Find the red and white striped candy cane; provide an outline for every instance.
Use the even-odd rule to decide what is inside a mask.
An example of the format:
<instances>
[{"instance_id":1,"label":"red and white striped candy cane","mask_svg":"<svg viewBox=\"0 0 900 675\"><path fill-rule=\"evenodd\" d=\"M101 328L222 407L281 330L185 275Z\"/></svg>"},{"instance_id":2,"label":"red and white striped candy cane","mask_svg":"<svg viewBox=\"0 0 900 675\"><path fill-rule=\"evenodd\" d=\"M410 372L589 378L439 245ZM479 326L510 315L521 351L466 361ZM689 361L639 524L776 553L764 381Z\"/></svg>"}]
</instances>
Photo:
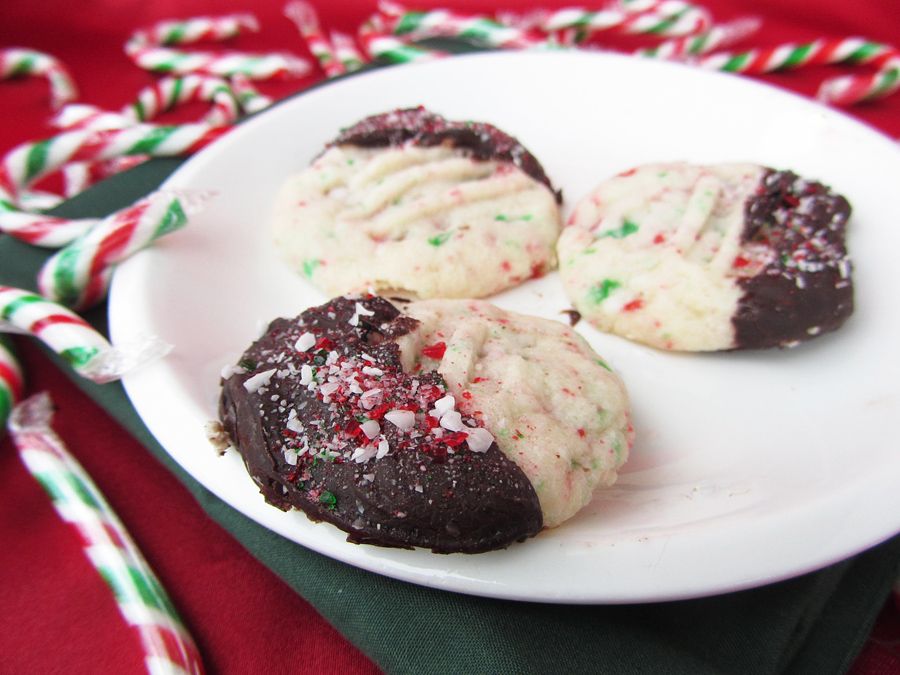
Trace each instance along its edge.
<instances>
[{"instance_id":1,"label":"red and white striped candy cane","mask_svg":"<svg viewBox=\"0 0 900 675\"><path fill-rule=\"evenodd\" d=\"M24 388L24 382L23 373L13 351L11 342L7 340L4 336L0 335L0 435L15 404L22 399Z\"/></svg>"},{"instance_id":2,"label":"red and white striped candy cane","mask_svg":"<svg viewBox=\"0 0 900 675\"><path fill-rule=\"evenodd\" d=\"M339 31L333 31L331 34L331 41L334 46L336 58L341 62L346 72L352 72L361 68L366 64L367 60L356 44L352 36Z\"/></svg>"},{"instance_id":3,"label":"red and white striped candy cane","mask_svg":"<svg viewBox=\"0 0 900 675\"><path fill-rule=\"evenodd\" d=\"M636 50L635 55L674 60L686 60L693 57L705 54L738 41L757 31L761 25L761 20L754 17L746 17L729 23L714 25L707 30L694 35L690 35L665 41L653 47Z\"/></svg>"},{"instance_id":4,"label":"red and white striped candy cane","mask_svg":"<svg viewBox=\"0 0 900 675\"><path fill-rule=\"evenodd\" d=\"M108 341L88 323L70 310L41 296L26 290L7 286L0 286L0 332L12 332L28 334L40 340L72 367L79 375L98 383L104 383L118 379L127 372L167 353L172 347L155 338L149 337L136 344L120 348L112 347Z\"/></svg>"},{"instance_id":5,"label":"red and white striped candy cane","mask_svg":"<svg viewBox=\"0 0 900 675\"><path fill-rule=\"evenodd\" d=\"M229 127L213 127L202 124L167 126L141 124L122 129L69 131L35 143L25 143L11 150L0 163L0 231L40 246L57 247L69 242L97 223L95 219L69 220L27 213L20 208L21 191L43 176L73 161L104 161L129 155L172 156L191 154L226 133Z\"/></svg>"},{"instance_id":6,"label":"red and white striped candy cane","mask_svg":"<svg viewBox=\"0 0 900 675\"><path fill-rule=\"evenodd\" d=\"M382 19L387 30L395 36L408 41L425 39L431 37L459 37L495 48L522 49L547 45L546 37L531 31L525 31L513 26L505 25L492 18L481 15L464 15L441 9L420 12L410 11L393 2L380 2L377 10Z\"/></svg>"},{"instance_id":7,"label":"red and white striped candy cane","mask_svg":"<svg viewBox=\"0 0 900 675\"><path fill-rule=\"evenodd\" d=\"M879 69L898 56L897 50L891 46L856 37L837 39L821 39L804 43L787 43L766 48L760 48L734 53L727 52L711 54L699 60L697 64L704 68L749 74L758 74L813 65L844 63L855 64L866 64Z\"/></svg>"},{"instance_id":8,"label":"red and white striped candy cane","mask_svg":"<svg viewBox=\"0 0 900 675\"><path fill-rule=\"evenodd\" d=\"M216 77L191 74L180 77L166 77L140 91L134 102L125 106L120 113L104 111L90 105L74 104L65 107L50 121L53 125L64 130L85 129L99 130L120 129L153 119L159 114L184 104L196 101L212 102L213 110L201 121L214 126L231 124L243 113L257 112L271 104L271 99L260 94L246 78L237 76L230 81ZM64 196L71 197L98 181L133 167L149 158L146 154L90 162L71 162L62 167L64 182Z\"/></svg>"},{"instance_id":9,"label":"red and white striped candy cane","mask_svg":"<svg viewBox=\"0 0 900 675\"><path fill-rule=\"evenodd\" d=\"M590 11L579 8L566 8L554 11L547 16L540 27L544 32L551 33L568 29L575 29L581 33L581 42L595 32L614 30L628 34L645 34L674 37L678 37L693 34L709 28L712 22L708 11L701 7L681 0L633 0L595 11Z\"/></svg>"},{"instance_id":10,"label":"red and white striped candy cane","mask_svg":"<svg viewBox=\"0 0 900 675\"><path fill-rule=\"evenodd\" d=\"M379 15L374 15L359 28L358 35L359 44L368 59L380 59L392 64L402 64L428 61L449 56L447 52L407 44L402 40L390 34Z\"/></svg>"},{"instance_id":11,"label":"red and white striped candy cane","mask_svg":"<svg viewBox=\"0 0 900 675\"><path fill-rule=\"evenodd\" d=\"M45 393L33 396L16 406L10 418L9 426L12 438L27 469L48 493L59 516L75 528L81 539L85 554L112 591L123 618L135 631L143 649L145 667L151 675L163 673L186 675L199 675L203 673L202 661L197 647L159 581L128 532L98 488L51 427L53 404Z\"/></svg>"},{"instance_id":12,"label":"red and white striped candy cane","mask_svg":"<svg viewBox=\"0 0 900 675\"><path fill-rule=\"evenodd\" d=\"M838 105L847 105L861 101L886 96L900 88L900 52L892 46L858 37L838 39L821 39L805 43L788 43L766 48L755 49L737 53L717 53L701 58L697 63L702 67L729 72L757 74L816 65L843 63L854 65L865 65L878 69L874 74L847 76L826 80L819 89L818 96L821 100Z\"/></svg>"},{"instance_id":13,"label":"red and white striped candy cane","mask_svg":"<svg viewBox=\"0 0 900 675\"><path fill-rule=\"evenodd\" d=\"M853 75L834 78L823 82L818 91L817 98L827 103L843 106L884 97L897 91L900 87L900 57L889 59L878 72L867 75Z\"/></svg>"},{"instance_id":14,"label":"red and white striped candy cane","mask_svg":"<svg viewBox=\"0 0 900 675\"><path fill-rule=\"evenodd\" d=\"M46 77L50 86L52 107L57 108L77 97L77 90L69 73L59 60L48 54L35 50L23 48L0 49L0 79L6 79L32 75Z\"/></svg>"},{"instance_id":15,"label":"red and white striped candy cane","mask_svg":"<svg viewBox=\"0 0 900 675\"><path fill-rule=\"evenodd\" d=\"M235 122L240 114L240 105L231 85L224 78L194 74L189 74L179 77L166 77L140 91L134 101L123 109L122 114L136 122L145 122L151 120L161 113L171 110L186 103L195 102L208 102L212 104L212 109L201 121L214 126L229 124Z\"/></svg>"},{"instance_id":16,"label":"red and white striped candy cane","mask_svg":"<svg viewBox=\"0 0 900 675\"><path fill-rule=\"evenodd\" d=\"M171 74L199 73L224 77L240 74L251 79L264 79L301 76L309 72L309 63L295 55L284 53L252 54L237 52L219 54L207 52L184 52L166 46L193 43L203 40L221 40L238 34L243 30L257 30L258 26L254 16L245 14L216 17L199 17L178 21L165 21L148 29L136 31L125 45L125 51L134 62L143 69Z\"/></svg>"},{"instance_id":17,"label":"red and white striped candy cane","mask_svg":"<svg viewBox=\"0 0 900 675\"><path fill-rule=\"evenodd\" d=\"M329 78L344 74L346 70L342 62L338 60L335 47L322 31L315 8L310 4L301 0L294 0L285 6L284 13L296 26L303 40L325 74Z\"/></svg>"},{"instance_id":18,"label":"red and white striped candy cane","mask_svg":"<svg viewBox=\"0 0 900 675\"><path fill-rule=\"evenodd\" d=\"M93 306L105 298L114 267L124 260L162 236L181 228L187 223L189 213L195 212L208 195L202 194L185 195L159 191L105 218L85 235L56 253L45 262L38 275L38 288L45 297L77 310L83 310Z\"/></svg>"},{"instance_id":19,"label":"red and white striped candy cane","mask_svg":"<svg viewBox=\"0 0 900 675\"><path fill-rule=\"evenodd\" d=\"M148 160L148 155L132 155L105 160L90 162L73 162L62 166L63 186L63 195L67 198L73 197L100 181L128 170ZM70 239L58 245L65 245Z\"/></svg>"}]
</instances>

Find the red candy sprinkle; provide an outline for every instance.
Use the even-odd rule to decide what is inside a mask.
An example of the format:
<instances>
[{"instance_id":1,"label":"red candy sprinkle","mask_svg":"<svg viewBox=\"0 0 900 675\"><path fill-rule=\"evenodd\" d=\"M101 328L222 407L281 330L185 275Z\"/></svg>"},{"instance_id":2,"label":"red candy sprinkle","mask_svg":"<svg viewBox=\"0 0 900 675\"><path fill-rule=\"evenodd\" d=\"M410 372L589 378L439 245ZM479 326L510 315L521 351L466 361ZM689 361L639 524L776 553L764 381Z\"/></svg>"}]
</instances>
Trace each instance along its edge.
<instances>
[{"instance_id":1,"label":"red candy sprinkle","mask_svg":"<svg viewBox=\"0 0 900 675\"><path fill-rule=\"evenodd\" d=\"M580 427L577 431L578 435L583 438L584 438L586 434L585 429L581 428Z\"/></svg>"},{"instance_id":2,"label":"red candy sprinkle","mask_svg":"<svg viewBox=\"0 0 900 675\"><path fill-rule=\"evenodd\" d=\"M623 311L627 312L639 310L643 307L643 301L639 298L628 303L623 307Z\"/></svg>"},{"instance_id":3,"label":"red candy sprinkle","mask_svg":"<svg viewBox=\"0 0 900 675\"><path fill-rule=\"evenodd\" d=\"M749 260L741 256L737 256L733 262L733 268L742 268L747 266L750 262Z\"/></svg>"},{"instance_id":4,"label":"red candy sprinkle","mask_svg":"<svg viewBox=\"0 0 900 675\"><path fill-rule=\"evenodd\" d=\"M381 419L391 408L390 404L384 403L367 412L367 416L371 419L376 420Z\"/></svg>"},{"instance_id":5,"label":"red candy sprinkle","mask_svg":"<svg viewBox=\"0 0 900 675\"><path fill-rule=\"evenodd\" d=\"M665 237L663 234L659 233L660 234L656 234L653 240L654 245L655 244L661 244L665 242Z\"/></svg>"},{"instance_id":6,"label":"red candy sprinkle","mask_svg":"<svg viewBox=\"0 0 900 675\"><path fill-rule=\"evenodd\" d=\"M438 360L442 359L446 350L446 345L443 341L424 347L422 350L422 354L427 357Z\"/></svg>"},{"instance_id":7,"label":"red candy sprinkle","mask_svg":"<svg viewBox=\"0 0 900 675\"><path fill-rule=\"evenodd\" d=\"M455 433L444 434L440 439L440 441L451 447L455 447L461 445L466 439L468 435L464 432L453 432Z\"/></svg>"}]
</instances>

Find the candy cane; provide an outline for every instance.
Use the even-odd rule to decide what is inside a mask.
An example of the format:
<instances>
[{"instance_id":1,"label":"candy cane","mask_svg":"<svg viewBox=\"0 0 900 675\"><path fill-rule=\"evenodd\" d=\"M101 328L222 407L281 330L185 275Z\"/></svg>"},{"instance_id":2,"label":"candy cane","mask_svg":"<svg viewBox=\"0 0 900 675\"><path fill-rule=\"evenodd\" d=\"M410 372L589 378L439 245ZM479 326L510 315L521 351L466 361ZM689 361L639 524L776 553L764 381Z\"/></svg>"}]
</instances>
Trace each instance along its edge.
<instances>
[{"instance_id":1,"label":"candy cane","mask_svg":"<svg viewBox=\"0 0 900 675\"><path fill-rule=\"evenodd\" d=\"M252 85L249 79L242 75L236 74L230 78L231 87L234 94L240 104L241 108L245 114L252 114L260 111L271 105L273 101L271 98L263 95Z\"/></svg>"},{"instance_id":2,"label":"candy cane","mask_svg":"<svg viewBox=\"0 0 900 675\"><path fill-rule=\"evenodd\" d=\"M711 54L699 60L696 65L710 69L749 74L757 74L812 65L843 63L858 64L867 64L877 68L884 66L898 55L898 51L891 46L856 37L839 39L822 39L804 43L788 43L768 48L750 50L738 53L721 53Z\"/></svg>"},{"instance_id":3,"label":"candy cane","mask_svg":"<svg viewBox=\"0 0 900 675\"><path fill-rule=\"evenodd\" d=\"M367 22L362 25L358 34L359 41L363 51L369 59L379 59L394 64L402 64L428 61L449 56L449 54L445 52L407 44L394 36L389 35L379 16L375 15Z\"/></svg>"},{"instance_id":4,"label":"candy cane","mask_svg":"<svg viewBox=\"0 0 900 675\"><path fill-rule=\"evenodd\" d=\"M54 57L45 53L29 49L19 48L0 49L0 79L4 79L29 75L37 75L46 77L50 86L52 106L58 108L67 102L76 98L77 91L71 76L63 65Z\"/></svg>"},{"instance_id":5,"label":"candy cane","mask_svg":"<svg viewBox=\"0 0 900 675\"><path fill-rule=\"evenodd\" d=\"M24 388L24 381L21 368L12 350L12 343L0 334L0 435L15 404L22 399Z\"/></svg>"},{"instance_id":6,"label":"candy cane","mask_svg":"<svg viewBox=\"0 0 900 675\"><path fill-rule=\"evenodd\" d=\"M55 254L45 262L38 275L38 288L45 297L80 311L93 306L105 298L114 267L125 259L164 235L181 228L187 223L188 214L196 211L208 195L193 194L187 197L166 191L159 191L105 218L85 235Z\"/></svg>"},{"instance_id":7,"label":"candy cane","mask_svg":"<svg viewBox=\"0 0 900 675\"><path fill-rule=\"evenodd\" d=\"M243 113L257 112L271 104L271 99L260 94L245 77L236 76L230 81L216 77L190 74L182 77L167 77L141 90L135 100L117 113L102 110L94 106L79 104L66 105L51 121L54 126L66 130L83 129L98 130L121 129L152 119L157 115L189 102L204 101L213 103L213 110L203 119L204 123L216 126L233 123ZM102 161L84 162L71 162L62 167L64 182L63 195L72 197L98 181L133 167L149 158L145 155L134 155Z\"/></svg>"},{"instance_id":8,"label":"candy cane","mask_svg":"<svg viewBox=\"0 0 900 675\"><path fill-rule=\"evenodd\" d=\"M876 73L869 75L839 77L823 82L817 94L817 98L825 102L835 105L850 105L861 101L872 100L884 97L900 89L900 58L893 58L887 62L881 70Z\"/></svg>"},{"instance_id":9,"label":"candy cane","mask_svg":"<svg viewBox=\"0 0 900 675\"><path fill-rule=\"evenodd\" d=\"M177 20L168 20L160 21L149 29L138 30L132 36L131 41L142 44L170 45L177 44L188 44L204 41L222 41L236 36L245 31L258 32L260 26L254 15L247 13L237 13L213 17L206 16Z\"/></svg>"},{"instance_id":10,"label":"candy cane","mask_svg":"<svg viewBox=\"0 0 900 675\"><path fill-rule=\"evenodd\" d=\"M757 31L761 24L761 20L754 17L746 17L726 24L714 25L710 29L695 35L686 36L665 41L651 48L638 49L636 55L656 58L677 60L692 56L702 55L740 40Z\"/></svg>"},{"instance_id":11,"label":"candy cane","mask_svg":"<svg viewBox=\"0 0 900 675\"><path fill-rule=\"evenodd\" d=\"M90 218L78 219L69 219L29 212L19 209L6 199L0 198L0 231L15 237L20 240L33 245L50 248L57 248L65 245L83 235L98 223L99 219Z\"/></svg>"},{"instance_id":12,"label":"candy cane","mask_svg":"<svg viewBox=\"0 0 900 675\"><path fill-rule=\"evenodd\" d=\"M167 77L141 90L134 101L123 110L122 114L136 122L144 122L152 119L159 114L186 103L198 101L212 103L212 110L202 121L213 126L229 124L237 120L240 114L240 107L238 99L231 85L223 78L192 74L179 77Z\"/></svg>"},{"instance_id":13,"label":"candy cane","mask_svg":"<svg viewBox=\"0 0 900 675\"><path fill-rule=\"evenodd\" d=\"M343 65L346 72L353 72L363 67L367 61L362 52L358 49L354 40L350 35L334 30L331 34L331 40L334 47L336 59Z\"/></svg>"},{"instance_id":14,"label":"candy cane","mask_svg":"<svg viewBox=\"0 0 900 675\"><path fill-rule=\"evenodd\" d=\"M47 492L58 515L75 528L81 539L85 554L112 591L124 620L136 631L144 651L144 663L149 673L202 674L203 666L199 651L162 586L126 529L95 484L52 429L52 405L49 395L43 393L30 398L13 408L9 426L12 438L27 469Z\"/></svg>"},{"instance_id":15,"label":"candy cane","mask_svg":"<svg viewBox=\"0 0 900 675\"><path fill-rule=\"evenodd\" d=\"M891 46L857 37L838 39L822 39L804 43L788 43L768 48L751 50L738 53L716 53L704 57L697 62L701 67L729 72L756 74L815 65L846 63L854 65L868 65L878 69L876 73L869 75L847 76L826 80L820 87L817 96L820 100L837 105L847 105L886 96L900 89L900 51Z\"/></svg>"},{"instance_id":16,"label":"candy cane","mask_svg":"<svg viewBox=\"0 0 900 675\"><path fill-rule=\"evenodd\" d=\"M415 40L438 36L455 37L471 40L490 47L501 48L520 49L546 45L546 39L510 26L504 25L493 19L479 15L464 16L447 10L433 10L426 12L409 11L394 3L380 2L379 13L385 20L386 27L393 35L410 40Z\"/></svg>"},{"instance_id":17,"label":"candy cane","mask_svg":"<svg viewBox=\"0 0 900 675\"><path fill-rule=\"evenodd\" d=\"M554 11L546 18L541 26L542 30L549 33L566 29L579 29L585 38L591 33L615 29L620 32L631 34L647 34L678 37L691 34L709 28L711 24L709 13L701 7L679 0L639 0L596 11L589 11L578 8L566 8Z\"/></svg>"},{"instance_id":18,"label":"candy cane","mask_svg":"<svg viewBox=\"0 0 900 675\"><path fill-rule=\"evenodd\" d=\"M0 332L13 332L29 334L40 340L71 366L79 375L98 383L104 383L118 379L127 372L167 353L172 347L150 336L136 344L118 348L112 347L106 339L81 318L68 309L41 296L22 289L0 285Z\"/></svg>"},{"instance_id":19,"label":"candy cane","mask_svg":"<svg viewBox=\"0 0 900 675\"><path fill-rule=\"evenodd\" d=\"M313 6L300 0L295 0L287 4L284 9L284 13L296 26L310 51L314 56L327 77L331 78L346 73L343 63L338 59L334 46L321 30L317 14Z\"/></svg>"},{"instance_id":20,"label":"candy cane","mask_svg":"<svg viewBox=\"0 0 900 675\"><path fill-rule=\"evenodd\" d=\"M66 132L39 142L22 144L8 153L0 163L0 230L36 245L52 247L64 245L96 224L96 219L77 220L73 221L24 212L19 206L21 191L34 181L72 161L103 161L127 155L172 156L191 154L227 132L228 127L213 127L202 124L167 126L141 124L128 128L93 131L81 130Z\"/></svg>"},{"instance_id":21,"label":"candy cane","mask_svg":"<svg viewBox=\"0 0 900 675\"><path fill-rule=\"evenodd\" d=\"M175 74L199 73L224 77L239 74L252 79L264 79L301 76L308 72L310 66L305 60L288 53L250 54L238 52L219 54L204 52L183 52L166 46L192 43L204 40L221 40L238 34L244 30L257 30L258 26L254 17L244 14L215 17L200 17L177 21L162 22L149 29L136 31L125 45L126 54L140 67L147 70Z\"/></svg>"},{"instance_id":22,"label":"candy cane","mask_svg":"<svg viewBox=\"0 0 900 675\"><path fill-rule=\"evenodd\" d=\"M66 198L70 198L82 192L92 185L104 179L130 169L150 159L145 155L133 155L92 162L73 162L62 166L63 186L63 194ZM60 247L73 239L69 239L59 244ZM84 232L91 228L87 227Z\"/></svg>"}]
</instances>

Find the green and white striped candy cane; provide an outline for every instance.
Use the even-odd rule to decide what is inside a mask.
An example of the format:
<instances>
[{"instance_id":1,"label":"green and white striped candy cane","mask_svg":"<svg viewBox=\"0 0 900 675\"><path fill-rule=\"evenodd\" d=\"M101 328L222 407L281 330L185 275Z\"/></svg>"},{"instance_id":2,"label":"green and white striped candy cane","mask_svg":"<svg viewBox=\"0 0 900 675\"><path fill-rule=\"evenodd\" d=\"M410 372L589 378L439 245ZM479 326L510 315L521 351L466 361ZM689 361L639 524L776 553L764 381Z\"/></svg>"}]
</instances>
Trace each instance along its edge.
<instances>
[{"instance_id":1,"label":"green and white striped candy cane","mask_svg":"<svg viewBox=\"0 0 900 675\"><path fill-rule=\"evenodd\" d=\"M516 27L503 24L492 18L479 15L462 15L441 8L424 12L407 10L401 6L390 2L381 2L379 6L379 13L386 26L392 34L407 40L417 40L432 37L457 37L471 40L489 47L519 49L546 45L546 38L533 35Z\"/></svg>"},{"instance_id":2,"label":"green and white striped candy cane","mask_svg":"<svg viewBox=\"0 0 900 675\"><path fill-rule=\"evenodd\" d=\"M251 54L232 52L221 54L202 52L186 52L164 46L193 43L205 40L222 40L236 35L244 30L258 30L256 19L247 13L215 17L199 17L176 21L163 21L148 29L136 31L125 45L125 52L142 69L171 74L200 73L225 77L240 74L255 80L306 75L310 68L306 61L294 55L281 53Z\"/></svg>"},{"instance_id":3,"label":"green and white striped candy cane","mask_svg":"<svg viewBox=\"0 0 900 675\"><path fill-rule=\"evenodd\" d=\"M176 193L169 191L158 191L105 218L86 234L59 251L47 260L38 274L38 287L43 296L77 310L84 310L97 304L105 298L114 267L138 251L148 246L158 238L181 228L187 224L189 213L195 213L209 195L205 193Z\"/></svg>"},{"instance_id":4,"label":"green and white striped candy cane","mask_svg":"<svg viewBox=\"0 0 900 675\"><path fill-rule=\"evenodd\" d=\"M580 8L565 8L554 11L542 22L541 29L547 33L569 29L576 29L580 31L582 40L592 33L610 30L632 34L644 34L674 37L689 35L707 29L711 26L711 17L705 8L680 0L631 0L622 2L600 10L591 11Z\"/></svg>"},{"instance_id":5,"label":"green and white striped candy cane","mask_svg":"<svg viewBox=\"0 0 900 675\"><path fill-rule=\"evenodd\" d=\"M97 219L68 220L27 212L22 205L22 198L28 186L42 177L72 162L100 162L125 156L143 155L152 156L175 156L191 154L226 133L231 128L201 124L188 124L172 126L139 124L125 128L105 129L81 129L65 132L44 140L21 144L5 155L0 163L0 231L37 246L58 247L67 244L96 225Z\"/></svg>"},{"instance_id":6,"label":"green and white striped candy cane","mask_svg":"<svg viewBox=\"0 0 900 675\"><path fill-rule=\"evenodd\" d=\"M449 56L449 54L445 52L407 44L394 36L372 31L365 31L360 33L360 41L364 51L370 59L380 59L396 65L428 61Z\"/></svg>"},{"instance_id":7,"label":"green and white striped candy cane","mask_svg":"<svg viewBox=\"0 0 900 675\"><path fill-rule=\"evenodd\" d=\"M879 69L899 54L892 46L857 37L836 39L821 39L803 43L786 43L770 47L748 50L743 52L710 54L696 63L702 67L729 72L752 74L758 74L813 65L841 63L856 64L867 64Z\"/></svg>"},{"instance_id":8,"label":"green and white striped candy cane","mask_svg":"<svg viewBox=\"0 0 900 675\"><path fill-rule=\"evenodd\" d=\"M199 651L162 586L124 526L97 487L51 427L53 405L45 392L25 400L14 408L9 421L11 436L27 469L48 493L59 516L75 528L80 536L86 555L113 593L123 618L136 632L144 652L144 663L149 674L202 674L203 666Z\"/></svg>"},{"instance_id":9,"label":"green and white striped candy cane","mask_svg":"<svg viewBox=\"0 0 900 675\"><path fill-rule=\"evenodd\" d=\"M22 397L24 389L24 383L22 370L13 352L11 342L0 334L0 436L5 425L12 408Z\"/></svg>"},{"instance_id":10,"label":"green and white striped candy cane","mask_svg":"<svg viewBox=\"0 0 900 675\"><path fill-rule=\"evenodd\" d=\"M367 61L362 52L358 49L354 40L351 35L338 31L332 31L331 38L337 60L344 66L346 72L353 72L363 67Z\"/></svg>"},{"instance_id":11,"label":"green and white striped candy cane","mask_svg":"<svg viewBox=\"0 0 900 675\"><path fill-rule=\"evenodd\" d=\"M666 40L653 47L636 50L635 55L655 58L676 60L703 55L738 41L758 30L761 24L760 18L746 17L728 23L715 25L705 31L692 35Z\"/></svg>"},{"instance_id":12,"label":"green and white striped candy cane","mask_svg":"<svg viewBox=\"0 0 900 675\"><path fill-rule=\"evenodd\" d=\"M26 290L7 286L0 286L0 332L11 332L29 334L40 340L84 377L98 383L110 382L119 378L127 372L168 352L172 347L156 338L148 337L139 344L115 348L98 332L80 317L68 309L41 296Z\"/></svg>"},{"instance_id":13,"label":"green and white striped candy cane","mask_svg":"<svg viewBox=\"0 0 900 675\"><path fill-rule=\"evenodd\" d=\"M71 77L61 62L51 55L31 49L19 48L0 49L0 79L4 79L32 75L45 76L50 84L52 106L57 108L77 97L77 90Z\"/></svg>"},{"instance_id":14,"label":"green and white striped candy cane","mask_svg":"<svg viewBox=\"0 0 900 675\"><path fill-rule=\"evenodd\" d=\"M818 99L836 105L848 105L862 101L884 97L900 89L900 52L893 46L857 37L836 39L821 39L804 43L789 43L736 53L715 53L701 58L697 63L701 67L735 73L758 74L816 65L842 63L869 66L876 69L875 73L832 78L822 83L817 94Z\"/></svg>"}]
</instances>

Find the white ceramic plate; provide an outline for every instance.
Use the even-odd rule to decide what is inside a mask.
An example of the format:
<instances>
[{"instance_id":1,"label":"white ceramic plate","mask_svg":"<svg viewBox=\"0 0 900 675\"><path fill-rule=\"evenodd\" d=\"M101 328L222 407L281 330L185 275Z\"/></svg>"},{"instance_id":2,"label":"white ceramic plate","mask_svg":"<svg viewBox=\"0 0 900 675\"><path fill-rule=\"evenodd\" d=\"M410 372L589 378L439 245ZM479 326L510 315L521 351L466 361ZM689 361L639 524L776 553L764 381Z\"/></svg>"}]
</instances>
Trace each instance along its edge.
<instances>
[{"instance_id":1,"label":"white ceramic plate","mask_svg":"<svg viewBox=\"0 0 900 675\"><path fill-rule=\"evenodd\" d=\"M126 377L125 386L138 412L164 447L192 475L222 499L261 524L305 546L361 568L427 586L487 596L557 602L632 602L691 597L745 588L803 573L854 554L900 531L900 455L895 430L900 411L900 316L895 303L900 284L900 231L895 220L900 155L891 141L846 117L795 96L732 76L621 56L582 53L500 54L459 57L422 65L391 68L342 81L295 98L250 121L185 164L168 182L169 187L215 189L219 196L188 226L122 265L112 289L109 318L115 342L153 333L176 346L168 357ZM340 530L266 505L235 454L219 458L205 439L204 423L215 418L220 368L233 362L272 317L293 315L327 298L282 266L269 240L270 212L275 192L286 176L303 168L339 130L366 115L420 103L451 118L489 121L516 136L537 156L566 197L566 210L602 178L637 164L654 161L753 161L819 178L847 196L855 207L849 244L856 264L857 312L840 331L792 350L710 355L668 354L596 332L583 322L576 327L623 376L633 399L638 440L620 481L567 524L507 550L472 556L383 549L349 544ZM493 298L497 305L558 320L569 305L554 274Z\"/></svg>"}]
</instances>

